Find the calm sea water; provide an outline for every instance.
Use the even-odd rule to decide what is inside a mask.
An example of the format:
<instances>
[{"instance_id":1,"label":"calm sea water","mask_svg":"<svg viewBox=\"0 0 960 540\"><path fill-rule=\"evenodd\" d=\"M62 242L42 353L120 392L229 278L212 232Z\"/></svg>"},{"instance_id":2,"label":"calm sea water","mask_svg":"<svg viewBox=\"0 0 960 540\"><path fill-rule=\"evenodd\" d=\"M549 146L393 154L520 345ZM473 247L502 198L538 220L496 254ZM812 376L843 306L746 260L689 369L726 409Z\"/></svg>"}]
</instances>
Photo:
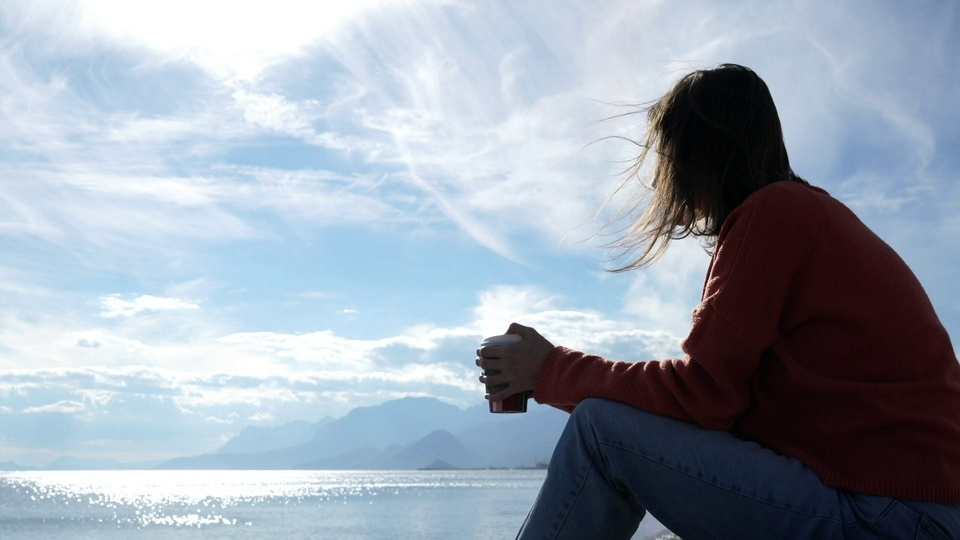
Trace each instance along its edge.
<instances>
[{"instance_id":1,"label":"calm sea water","mask_svg":"<svg viewBox=\"0 0 960 540\"><path fill-rule=\"evenodd\" d=\"M494 539L513 538L537 494L545 472L538 470L493 470L485 471L83 471L0 472L0 539L190 539L264 538L288 540L314 538L358 539ZM646 519L635 538L649 538L662 528Z\"/></svg>"}]
</instances>

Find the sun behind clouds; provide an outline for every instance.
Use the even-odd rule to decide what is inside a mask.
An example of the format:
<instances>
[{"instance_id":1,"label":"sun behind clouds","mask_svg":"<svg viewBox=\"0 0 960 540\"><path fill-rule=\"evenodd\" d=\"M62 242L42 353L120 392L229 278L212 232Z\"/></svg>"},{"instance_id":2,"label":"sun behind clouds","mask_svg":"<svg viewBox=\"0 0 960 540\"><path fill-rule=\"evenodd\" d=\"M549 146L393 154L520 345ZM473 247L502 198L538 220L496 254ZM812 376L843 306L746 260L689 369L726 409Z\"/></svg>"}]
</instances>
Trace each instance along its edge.
<instances>
[{"instance_id":1,"label":"sun behind clouds","mask_svg":"<svg viewBox=\"0 0 960 540\"><path fill-rule=\"evenodd\" d=\"M402 0L325 0L310 2L295 0L254 1L206 0L178 0L135 2L120 0L80 0L76 6L79 23L76 29L80 36L94 39L103 38L138 44L166 56L191 60L216 77L248 79L255 77L268 65L298 52L363 12L411 2Z\"/></svg>"}]
</instances>

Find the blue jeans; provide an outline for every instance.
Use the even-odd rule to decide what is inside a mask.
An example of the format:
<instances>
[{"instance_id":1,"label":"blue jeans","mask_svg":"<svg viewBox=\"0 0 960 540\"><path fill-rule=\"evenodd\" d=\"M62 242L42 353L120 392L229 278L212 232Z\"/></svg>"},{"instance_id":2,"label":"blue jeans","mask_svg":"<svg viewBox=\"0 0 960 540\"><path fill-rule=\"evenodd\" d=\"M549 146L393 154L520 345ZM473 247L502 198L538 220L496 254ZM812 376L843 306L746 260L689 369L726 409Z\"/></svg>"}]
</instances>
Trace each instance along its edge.
<instances>
[{"instance_id":1,"label":"blue jeans","mask_svg":"<svg viewBox=\"0 0 960 540\"><path fill-rule=\"evenodd\" d=\"M721 432L652 414L621 403L599 399L586 399L574 410L554 452L541 490L517 538L583 539L592 538L630 538L647 512L684 540L717 539L818 539L960 540L960 506L867 495L826 486L812 470L799 461Z\"/></svg>"}]
</instances>

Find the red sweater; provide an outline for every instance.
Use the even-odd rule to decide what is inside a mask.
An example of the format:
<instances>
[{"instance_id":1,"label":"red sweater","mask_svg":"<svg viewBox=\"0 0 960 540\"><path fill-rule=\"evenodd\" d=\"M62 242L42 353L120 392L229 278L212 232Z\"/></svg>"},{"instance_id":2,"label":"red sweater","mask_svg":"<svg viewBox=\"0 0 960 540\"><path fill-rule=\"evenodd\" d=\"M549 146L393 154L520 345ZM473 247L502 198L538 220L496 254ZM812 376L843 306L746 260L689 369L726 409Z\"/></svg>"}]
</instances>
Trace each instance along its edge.
<instances>
[{"instance_id":1,"label":"red sweater","mask_svg":"<svg viewBox=\"0 0 960 540\"><path fill-rule=\"evenodd\" d=\"M960 503L960 367L949 337L920 284L903 260L844 206L822 190L787 180L767 186L749 197L724 223L706 278L702 300L693 313L692 330L682 345L683 359L640 362L615 362L558 346L548 354L534 389L535 400L569 411L588 396L612 399L655 413L731 433L802 461L815 470L826 484L840 488L907 499Z\"/></svg>"}]
</instances>

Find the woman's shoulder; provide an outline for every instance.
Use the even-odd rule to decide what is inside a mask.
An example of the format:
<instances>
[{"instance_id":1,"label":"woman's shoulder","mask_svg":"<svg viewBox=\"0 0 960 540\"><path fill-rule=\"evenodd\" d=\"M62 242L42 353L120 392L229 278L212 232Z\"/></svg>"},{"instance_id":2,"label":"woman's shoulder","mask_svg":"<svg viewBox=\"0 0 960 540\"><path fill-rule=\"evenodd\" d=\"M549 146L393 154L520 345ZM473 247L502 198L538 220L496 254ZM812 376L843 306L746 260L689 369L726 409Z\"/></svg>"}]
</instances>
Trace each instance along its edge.
<instances>
[{"instance_id":1,"label":"woman's shoulder","mask_svg":"<svg viewBox=\"0 0 960 540\"><path fill-rule=\"evenodd\" d=\"M752 243L765 243L764 238L775 244L790 243L797 247L813 240L813 232L822 228L824 224L833 221L830 217L838 203L822 188L795 181L781 181L766 186L750 195L726 220L718 238L718 245L736 239L735 244L748 239Z\"/></svg>"},{"instance_id":2,"label":"woman's shoulder","mask_svg":"<svg viewBox=\"0 0 960 540\"><path fill-rule=\"evenodd\" d=\"M800 207L818 202L822 203L832 199L829 193L823 188L799 181L783 180L768 185L758 190L752 194L744 201L744 205L772 205L786 207L796 206Z\"/></svg>"},{"instance_id":3,"label":"woman's shoulder","mask_svg":"<svg viewBox=\"0 0 960 540\"><path fill-rule=\"evenodd\" d=\"M779 181L761 188L749 196L730 216L736 218L750 217L748 221L773 224L790 222L797 226L804 222L816 223L824 218L826 213L832 213L841 206L827 191L819 187L796 181Z\"/></svg>"}]
</instances>

